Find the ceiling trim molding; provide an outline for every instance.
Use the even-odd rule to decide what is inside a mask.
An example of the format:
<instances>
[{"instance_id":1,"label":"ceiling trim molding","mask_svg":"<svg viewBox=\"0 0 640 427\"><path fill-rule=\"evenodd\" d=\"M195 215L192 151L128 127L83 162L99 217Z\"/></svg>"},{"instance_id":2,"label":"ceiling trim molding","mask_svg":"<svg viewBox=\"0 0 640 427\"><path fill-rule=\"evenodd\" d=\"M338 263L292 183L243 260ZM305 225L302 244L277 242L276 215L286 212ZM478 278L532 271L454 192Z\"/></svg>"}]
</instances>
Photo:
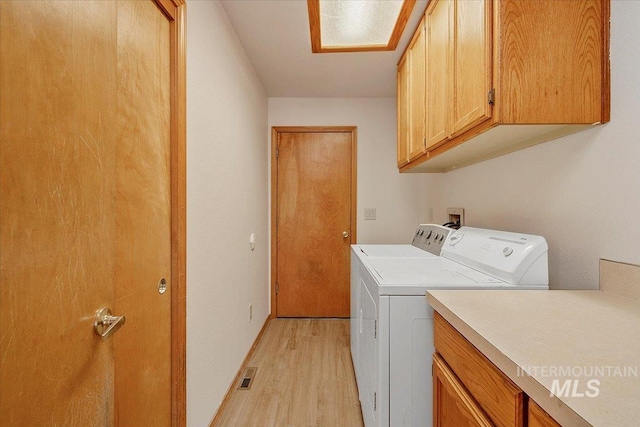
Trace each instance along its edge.
<instances>
[{"instance_id":1,"label":"ceiling trim molding","mask_svg":"<svg viewBox=\"0 0 640 427\"><path fill-rule=\"evenodd\" d=\"M321 40L320 13L319 0L307 0L312 52L317 53L359 52L374 51L392 51L396 49L417 0L404 0L401 10L387 45L375 45L322 47Z\"/></svg>"}]
</instances>

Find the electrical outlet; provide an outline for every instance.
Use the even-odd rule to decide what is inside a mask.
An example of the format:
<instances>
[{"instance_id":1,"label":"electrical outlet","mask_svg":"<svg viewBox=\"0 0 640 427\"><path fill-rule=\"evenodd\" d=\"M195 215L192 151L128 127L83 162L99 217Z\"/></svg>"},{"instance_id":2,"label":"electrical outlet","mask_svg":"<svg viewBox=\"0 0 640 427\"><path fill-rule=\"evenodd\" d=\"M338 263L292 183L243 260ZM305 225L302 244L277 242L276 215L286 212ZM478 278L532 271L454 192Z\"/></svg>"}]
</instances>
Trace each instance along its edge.
<instances>
[{"instance_id":1,"label":"electrical outlet","mask_svg":"<svg viewBox=\"0 0 640 427\"><path fill-rule=\"evenodd\" d=\"M364 220L376 220L376 209L374 208L365 208L364 211Z\"/></svg>"},{"instance_id":2,"label":"electrical outlet","mask_svg":"<svg viewBox=\"0 0 640 427\"><path fill-rule=\"evenodd\" d=\"M248 307L249 309L249 322L253 321L252 320L252 304L250 303Z\"/></svg>"}]
</instances>

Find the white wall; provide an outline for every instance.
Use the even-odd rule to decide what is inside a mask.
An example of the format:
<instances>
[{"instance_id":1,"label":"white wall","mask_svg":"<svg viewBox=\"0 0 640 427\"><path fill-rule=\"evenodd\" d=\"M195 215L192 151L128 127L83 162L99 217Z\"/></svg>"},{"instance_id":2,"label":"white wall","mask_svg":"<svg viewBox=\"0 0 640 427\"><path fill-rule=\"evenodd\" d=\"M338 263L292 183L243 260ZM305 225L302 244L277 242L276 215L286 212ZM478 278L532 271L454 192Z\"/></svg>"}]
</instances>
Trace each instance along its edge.
<instances>
[{"instance_id":1,"label":"white wall","mask_svg":"<svg viewBox=\"0 0 640 427\"><path fill-rule=\"evenodd\" d=\"M268 174L265 148L268 144L267 131L267 96L218 1L189 1L187 7L187 243L187 425L200 427L208 425L268 314L268 207L267 190ZM249 233L257 233L257 247L253 253L249 247ZM253 321L248 323L248 303L253 303Z\"/></svg>"},{"instance_id":2,"label":"white wall","mask_svg":"<svg viewBox=\"0 0 640 427\"><path fill-rule=\"evenodd\" d=\"M427 177L419 174L399 174L396 164L396 98L269 98L269 130L273 126L357 126L357 243L406 243L410 241L417 225L422 221L427 221L424 215L424 189ZM376 208L376 220L364 220L364 208Z\"/></svg>"},{"instance_id":3,"label":"white wall","mask_svg":"<svg viewBox=\"0 0 640 427\"><path fill-rule=\"evenodd\" d=\"M436 220L444 221L446 207L465 207L467 225L496 228L540 234L546 237L549 244L550 280L552 288L598 288L598 258L640 264L640 116L640 32L636 29L640 18L640 1L611 1L611 122L599 127L439 176L430 176L428 185L427 204L434 207ZM433 187L439 188L439 194L434 197Z\"/></svg>"}]
</instances>

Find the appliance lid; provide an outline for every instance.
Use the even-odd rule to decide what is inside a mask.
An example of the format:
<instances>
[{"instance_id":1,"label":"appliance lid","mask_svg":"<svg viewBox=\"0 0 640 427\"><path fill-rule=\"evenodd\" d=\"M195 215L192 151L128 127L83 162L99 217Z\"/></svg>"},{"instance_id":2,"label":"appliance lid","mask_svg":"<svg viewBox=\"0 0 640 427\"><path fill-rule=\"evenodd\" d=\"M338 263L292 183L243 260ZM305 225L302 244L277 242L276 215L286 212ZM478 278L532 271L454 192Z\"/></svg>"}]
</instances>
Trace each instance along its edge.
<instances>
[{"instance_id":1,"label":"appliance lid","mask_svg":"<svg viewBox=\"0 0 640 427\"><path fill-rule=\"evenodd\" d=\"M444 286L469 286L482 283L500 283L501 280L471 269L450 260L439 257L431 258L376 258L369 259L368 264L372 273L380 285L395 285Z\"/></svg>"},{"instance_id":2,"label":"appliance lid","mask_svg":"<svg viewBox=\"0 0 640 427\"><path fill-rule=\"evenodd\" d=\"M402 245L355 245L356 251L360 251L365 257L420 257L424 258L431 257L435 257L437 256L411 245L404 244Z\"/></svg>"}]
</instances>

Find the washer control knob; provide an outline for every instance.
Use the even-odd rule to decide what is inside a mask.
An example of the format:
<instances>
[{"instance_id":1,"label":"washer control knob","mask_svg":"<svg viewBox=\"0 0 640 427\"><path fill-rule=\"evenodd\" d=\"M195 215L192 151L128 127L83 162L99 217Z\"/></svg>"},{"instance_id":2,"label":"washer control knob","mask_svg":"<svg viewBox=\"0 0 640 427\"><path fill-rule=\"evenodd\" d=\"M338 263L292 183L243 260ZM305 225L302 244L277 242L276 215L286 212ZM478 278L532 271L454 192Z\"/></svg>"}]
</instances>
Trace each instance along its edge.
<instances>
[{"instance_id":1,"label":"washer control knob","mask_svg":"<svg viewBox=\"0 0 640 427\"><path fill-rule=\"evenodd\" d=\"M427 235L426 238L427 239L429 239L433 233L432 230L429 230Z\"/></svg>"},{"instance_id":2,"label":"washer control knob","mask_svg":"<svg viewBox=\"0 0 640 427\"><path fill-rule=\"evenodd\" d=\"M510 247L505 247L503 250L503 255L506 257L510 256L513 252L513 249Z\"/></svg>"},{"instance_id":3,"label":"washer control knob","mask_svg":"<svg viewBox=\"0 0 640 427\"><path fill-rule=\"evenodd\" d=\"M442 242L445 236L443 233L440 237L439 241Z\"/></svg>"}]
</instances>

